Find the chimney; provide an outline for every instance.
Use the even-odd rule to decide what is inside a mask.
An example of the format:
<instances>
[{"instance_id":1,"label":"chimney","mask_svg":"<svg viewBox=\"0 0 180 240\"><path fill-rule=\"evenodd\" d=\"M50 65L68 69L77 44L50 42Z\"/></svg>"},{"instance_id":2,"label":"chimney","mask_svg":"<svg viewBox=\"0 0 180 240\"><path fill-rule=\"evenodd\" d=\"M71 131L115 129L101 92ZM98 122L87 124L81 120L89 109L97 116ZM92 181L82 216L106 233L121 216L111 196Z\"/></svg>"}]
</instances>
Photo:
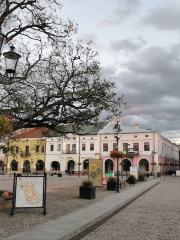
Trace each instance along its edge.
<instances>
[{"instance_id":1,"label":"chimney","mask_svg":"<svg viewBox=\"0 0 180 240\"><path fill-rule=\"evenodd\" d=\"M139 128L139 124L134 124L134 128Z\"/></svg>"}]
</instances>

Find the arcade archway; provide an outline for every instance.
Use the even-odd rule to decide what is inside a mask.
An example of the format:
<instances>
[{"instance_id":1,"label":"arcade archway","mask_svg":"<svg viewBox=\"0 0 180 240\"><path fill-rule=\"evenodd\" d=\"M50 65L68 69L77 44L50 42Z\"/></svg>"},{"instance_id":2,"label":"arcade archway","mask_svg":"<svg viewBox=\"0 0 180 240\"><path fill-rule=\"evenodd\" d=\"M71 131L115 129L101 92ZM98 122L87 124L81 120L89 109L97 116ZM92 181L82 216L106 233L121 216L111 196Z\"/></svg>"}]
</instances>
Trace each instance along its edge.
<instances>
[{"instance_id":1,"label":"arcade archway","mask_svg":"<svg viewBox=\"0 0 180 240\"><path fill-rule=\"evenodd\" d=\"M75 168L75 162L73 160L69 160L71 161L68 161L67 168L68 172L74 172Z\"/></svg>"},{"instance_id":2,"label":"arcade archway","mask_svg":"<svg viewBox=\"0 0 180 240\"><path fill-rule=\"evenodd\" d=\"M114 165L113 160L109 159L108 158L105 162L105 173L113 173L113 167Z\"/></svg>"},{"instance_id":3,"label":"arcade archway","mask_svg":"<svg viewBox=\"0 0 180 240\"><path fill-rule=\"evenodd\" d=\"M53 161L51 164L51 169L56 171L60 171L60 163L57 161Z\"/></svg>"},{"instance_id":4,"label":"arcade archway","mask_svg":"<svg viewBox=\"0 0 180 240\"><path fill-rule=\"evenodd\" d=\"M18 162L15 160L13 160L10 165L10 170L13 171L18 171Z\"/></svg>"},{"instance_id":5,"label":"arcade archway","mask_svg":"<svg viewBox=\"0 0 180 240\"><path fill-rule=\"evenodd\" d=\"M23 172L30 172L30 164L29 160L25 160L23 166Z\"/></svg>"},{"instance_id":6,"label":"arcade archway","mask_svg":"<svg viewBox=\"0 0 180 240\"><path fill-rule=\"evenodd\" d=\"M143 160L142 158L139 162L139 171L142 172L149 172L149 161L148 160L143 158Z\"/></svg>"}]
</instances>

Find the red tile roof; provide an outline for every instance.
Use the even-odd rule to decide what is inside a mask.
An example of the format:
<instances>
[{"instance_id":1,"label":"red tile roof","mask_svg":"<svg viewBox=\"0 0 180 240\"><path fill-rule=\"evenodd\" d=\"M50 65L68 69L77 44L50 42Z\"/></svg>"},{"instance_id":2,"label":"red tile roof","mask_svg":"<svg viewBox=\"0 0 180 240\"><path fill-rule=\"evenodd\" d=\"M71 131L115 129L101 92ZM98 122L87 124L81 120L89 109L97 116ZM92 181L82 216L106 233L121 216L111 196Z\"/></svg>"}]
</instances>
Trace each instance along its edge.
<instances>
[{"instance_id":1,"label":"red tile roof","mask_svg":"<svg viewBox=\"0 0 180 240\"><path fill-rule=\"evenodd\" d=\"M45 131L49 130L45 128L28 128L21 132L16 134L16 135L13 136L13 138L38 138L45 137Z\"/></svg>"}]
</instances>

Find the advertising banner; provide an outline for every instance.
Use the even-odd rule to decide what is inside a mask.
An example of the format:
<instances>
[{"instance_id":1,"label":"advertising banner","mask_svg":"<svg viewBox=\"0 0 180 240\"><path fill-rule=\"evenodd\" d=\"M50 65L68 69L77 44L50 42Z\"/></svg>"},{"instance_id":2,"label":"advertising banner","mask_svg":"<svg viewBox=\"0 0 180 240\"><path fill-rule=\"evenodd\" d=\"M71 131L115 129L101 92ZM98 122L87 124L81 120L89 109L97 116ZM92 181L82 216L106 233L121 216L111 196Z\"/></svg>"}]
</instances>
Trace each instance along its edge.
<instances>
[{"instance_id":1,"label":"advertising banner","mask_svg":"<svg viewBox=\"0 0 180 240\"><path fill-rule=\"evenodd\" d=\"M103 173L103 160L101 159L89 159L89 175L88 173L89 181L90 179L93 183L93 186L102 186L102 181L103 181L102 177Z\"/></svg>"}]
</instances>

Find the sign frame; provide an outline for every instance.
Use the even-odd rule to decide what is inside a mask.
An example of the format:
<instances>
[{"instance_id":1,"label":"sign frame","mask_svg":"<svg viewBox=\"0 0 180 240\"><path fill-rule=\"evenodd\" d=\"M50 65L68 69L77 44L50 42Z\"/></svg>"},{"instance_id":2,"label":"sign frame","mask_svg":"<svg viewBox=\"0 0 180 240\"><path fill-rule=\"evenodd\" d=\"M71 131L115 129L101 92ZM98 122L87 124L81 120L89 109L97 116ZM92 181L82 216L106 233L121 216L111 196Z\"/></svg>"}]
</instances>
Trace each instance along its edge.
<instances>
[{"instance_id":1,"label":"sign frame","mask_svg":"<svg viewBox=\"0 0 180 240\"><path fill-rule=\"evenodd\" d=\"M13 216L14 214L14 209L25 208L43 208L43 214L44 216L47 212L46 211L46 196L47 180L47 173L44 173L44 175L34 176L29 175L27 176L19 176L15 173L14 173L13 190L13 196L12 201L11 214L9 215ZM17 188L18 178L24 179L25 182L28 179L26 178L31 179L31 177L33 181L33 178L41 178L42 180L42 205L38 206L31 205L27 206L22 206L22 208L18 202L18 206L16 206L17 198Z\"/></svg>"},{"instance_id":2,"label":"sign frame","mask_svg":"<svg viewBox=\"0 0 180 240\"><path fill-rule=\"evenodd\" d=\"M94 186L101 186L102 188L103 184L103 160L101 159L89 159L88 174L88 180L91 180L92 181ZM98 179L96 179L96 175L97 176L101 177ZM98 163L98 165L95 164ZM93 174L93 178L92 176Z\"/></svg>"}]
</instances>

